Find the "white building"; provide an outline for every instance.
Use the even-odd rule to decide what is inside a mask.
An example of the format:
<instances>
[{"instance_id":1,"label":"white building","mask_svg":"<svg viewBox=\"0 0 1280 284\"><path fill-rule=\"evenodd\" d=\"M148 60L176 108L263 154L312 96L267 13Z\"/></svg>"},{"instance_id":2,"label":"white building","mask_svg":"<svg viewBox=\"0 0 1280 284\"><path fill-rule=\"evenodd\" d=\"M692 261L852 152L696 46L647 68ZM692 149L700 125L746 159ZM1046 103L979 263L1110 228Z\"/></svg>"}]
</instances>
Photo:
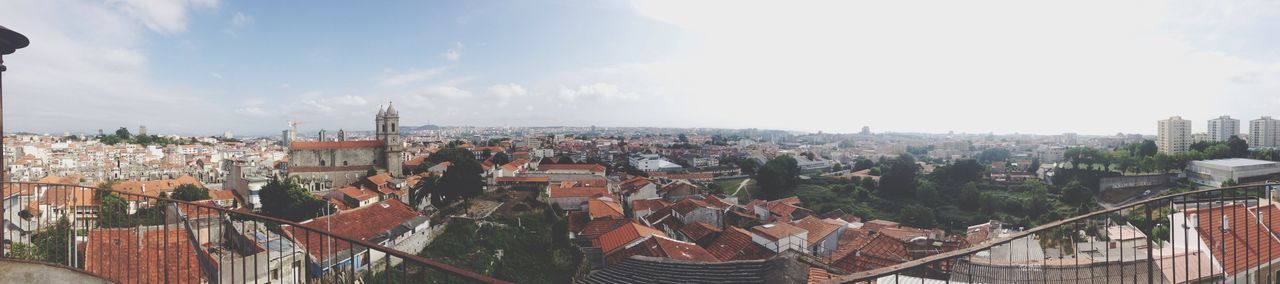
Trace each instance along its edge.
<instances>
[{"instance_id":1,"label":"white building","mask_svg":"<svg viewBox=\"0 0 1280 284\"><path fill-rule=\"evenodd\" d=\"M1242 182L1263 180L1271 176L1280 175L1280 162L1237 158L1215 160L1193 161L1188 164L1186 171L1187 179L1198 184L1209 186L1220 186L1224 181L1231 180Z\"/></svg>"},{"instance_id":2,"label":"white building","mask_svg":"<svg viewBox=\"0 0 1280 284\"><path fill-rule=\"evenodd\" d=\"M1262 118L1250 121L1249 136L1248 145L1252 148L1272 148L1280 146L1280 120L1272 119L1269 115Z\"/></svg>"},{"instance_id":3,"label":"white building","mask_svg":"<svg viewBox=\"0 0 1280 284\"><path fill-rule=\"evenodd\" d=\"M1232 136L1239 134L1239 120L1230 118L1230 116L1221 116L1219 117L1208 121L1208 128L1207 132L1209 141L1227 141Z\"/></svg>"},{"instance_id":4,"label":"white building","mask_svg":"<svg viewBox=\"0 0 1280 284\"><path fill-rule=\"evenodd\" d=\"M666 171L683 169L683 167L667 160L656 154L636 154L629 157L629 164L633 167L642 171L650 172L655 171Z\"/></svg>"},{"instance_id":5,"label":"white building","mask_svg":"<svg viewBox=\"0 0 1280 284\"><path fill-rule=\"evenodd\" d=\"M1160 153L1177 153L1186 152L1192 143L1191 134L1191 121L1182 119L1180 116L1174 116L1167 119L1158 121L1158 133L1156 143Z\"/></svg>"}]
</instances>

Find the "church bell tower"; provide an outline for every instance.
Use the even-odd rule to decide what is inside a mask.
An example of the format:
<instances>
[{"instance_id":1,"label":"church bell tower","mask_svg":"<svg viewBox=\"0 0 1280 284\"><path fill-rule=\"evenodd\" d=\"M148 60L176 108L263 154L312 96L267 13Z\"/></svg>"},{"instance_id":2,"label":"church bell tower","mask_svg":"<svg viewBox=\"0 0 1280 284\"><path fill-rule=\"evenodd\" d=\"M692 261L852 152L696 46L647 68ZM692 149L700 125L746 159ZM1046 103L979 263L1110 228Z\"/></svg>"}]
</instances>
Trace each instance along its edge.
<instances>
[{"instance_id":1,"label":"church bell tower","mask_svg":"<svg viewBox=\"0 0 1280 284\"><path fill-rule=\"evenodd\" d=\"M403 177L402 160L403 144L401 140L399 129L399 118L398 113L392 105L389 103L386 109L380 109L379 113L376 119L376 127L375 131L377 139L384 142L384 161L386 162L385 169L394 177Z\"/></svg>"}]
</instances>

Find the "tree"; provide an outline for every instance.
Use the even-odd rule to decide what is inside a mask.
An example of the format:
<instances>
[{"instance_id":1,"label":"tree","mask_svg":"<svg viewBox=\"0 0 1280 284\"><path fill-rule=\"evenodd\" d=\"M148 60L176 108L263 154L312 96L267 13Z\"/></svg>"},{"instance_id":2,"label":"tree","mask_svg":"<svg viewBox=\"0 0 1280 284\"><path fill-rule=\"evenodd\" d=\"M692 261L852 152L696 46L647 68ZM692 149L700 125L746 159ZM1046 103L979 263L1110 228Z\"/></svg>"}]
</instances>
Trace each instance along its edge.
<instances>
[{"instance_id":1,"label":"tree","mask_svg":"<svg viewBox=\"0 0 1280 284\"><path fill-rule=\"evenodd\" d=\"M455 200L460 198L467 202L471 198L478 196L483 192L484 181L482 179L483 169L480 164L473 159L464 159L457 161L452 161L444 175L439 180L437 186L442 189L443 197L449 200Z\"/></svg>"},{"instance_id":2,"label":"tree","mask_svg":"<svg viewBox=\"0 0 1280 284\"><path fill-rule=\"evenodd\" d=\"M191 184L182 184L177 187L170 196L173 199L187 201L191 201L206 200L211 198L209 194L208 189Z\"/></svg>"},{"instance_id":3,"label":"tree","mask_svg":"<svg viewBox=\"0 0 1280 284\"><path fill-rule=\"evenodd\" d=\"M126 128L124 127L120 127L119 129L115 131L115 135L118 139L123 140L129 140L131 137L130 131Z\"/></svg>"},{"instance_id":4,"label":"tree","mask_svg":"<svg viewBox=\"0 0 1280 284\"><path fill-rule=\"evenodd\" d=\"M913 227L924 228L931 228L936 227L934 208L915 204L904 206L900 213L902 223Z\"/></svg>"},{"instance_id":5,"label":"tree","mask_svg":"<svg viewBox=\"0 0 1280 284\"><path fill-rule=\"evenodd\" d=\"M1231 157L1236 158L1242 158L1249 157L1250 153L1248 143L1236 135L1232 135L1226 143L1230 149Z\"/></svg>"},{"instance_id":6,"label":"tree","mask_svg":"<svg viewBox=\"0 0 1280 284\"><path fill-rule=\"evenodd\" d=\"M872 168L876 165L872 160L865 158L858 158L854 163L852 171L859 171Z\"/></svg>"},{"instance_id":7,"label":"tree","mask_svg":"<svg viewBox=\"0 0 1280 284\"><path fill-rule=\"evenodd\" d=\"M1152 156L1156 154L1158 149L1157 146L1153 140L1146 139L1142 141L1140 145L1136 154L1140 157L1147 157Z\"/></svg>"},{"instance_id":8,"label":"tree","mask_svg":"<svg viewBox=\"0 0 1280 284\"><path fill-rule=\"evenodd\" d=\"M1061 199L1063 203L1075 206L1081 206L1086 205L1092 201L1092 196L1087 188L1077 182L1073 181L1067 184L1063 189L1063 193Z\"/></svg>"},{"instance_id":9,"label":"tree","mask_svg":"<svg viewBox=\"0 0 1280 284\"><path fill-rule=\"evenodd\" d=\"M908 154L903 154L889 161L888 168L880 179L881 192L894 197L907 197L914 196L917 184L916 176L919 170L914 158Z\"/></svg>"},{"instance_id":10,"label":"tree","mask_svg":"<svg viewBox=\"0 0 1280 284\"><path fill-rule=\"evenodd\" d=\"M878 189L878 182L876 179L869 177L865 178L863 178L860 183L860 186L868 190L872 190L873 191Z\"/></svg>"},{"instance_id":11,"label":"tree","mask_svg":"<svg viewBox=\"0 0 1280 284\"><path fill-rule=\"evenodd\" d=\"M984 166L980 164L975 160L971 159L963 159L949 165L938 167L932 174L936 180L945 184L961 184L978 181L982 179L984 170Z\"/></svg>"},{"instance_id":12,"label":"tree","mask_svg":"<svg viewBox=\"0 0 1280 284\"><path fill-rule=\"evenodd\" d=\"M1010 151L1006 149L1000 148L990 148L982 151L978 159L984 162L1004 161L1008 159L1011 155Z\"/></svg>"},{"instance_id":13,"label":"tree","mask_svg":"<svg viewBox=\"0 0 1280 284\"><path fill-rule=\"evenodd\" d=\"M800 171L796 160L789 156L781 155L771 159L756 172L756 179L761 189L768 199L773 199L786 197L798 182L798 176Z\"/></svg>"},{"instance_id":14,"label":"tree","mask_svg":"<svg viewBox=\"0 0 1280 284\"><path fill-rule=\"evenodd\" d=\"M326 201L318 198L303 188L298 182L295 175L282 179L274 178L262 187L260 197L264 214L294 221L301 221L311 219L326 209L333 210L334 208Z\"/></svg>"},{"instance_id":15,"label":"tree","mask_svg":"<svg viewBox=\"0 0 1280 284\"><path fill-rule=\"evenodd\" d=\"M962 188L960 192L959 201L960 208L972 211L977 211L979 208L981 195L975 183L966 183Z\"/></svg>"},{"instance_id":16,"label":"tree","mask_svg":"<svg viewBox=\"0 0 1280 284\"><path fill-rule=\"evenodd\" d=\"M1029 166L1027 167L1026 172L1031 174L1035 174L1038 170L1040 168L1041 164L1040 160L1038 158L1034 158Z\"/></svg>"},{"instance_id":17,"label":"tree","mask_svg":"<svg viewBox=\"0 0 1280 284\"><path fill-rule=\"evenodd\" d=\"M492 160L490 161L496 165L504 165L511 162L511 159L509 155L504 152L498 152L492 156Z\"/></svg>"},{"instance_id":18,"label":"tree","mask_svg":"<svg viewBox=\"0 0 1280 284\"><path fill-rule=\"evenodd\" d=\"M67 258L70 246L71 224L65 216L57 221L54 225L42 229L32 236L32 243L36 247L34 255L41 260L52 263L67 264L68 260Z\"/></svg>"},{"instance_id":19,"label":"tree","mask_svg":"<svg viewBox=\"0 0 1280 284\"><path fill-rule=\"evenodd\" d=\"M678 133L677 139L680 143L685 144L687 144L689 141L687 135L683 133L679 134Z\"/></svg>"}]
</instances>

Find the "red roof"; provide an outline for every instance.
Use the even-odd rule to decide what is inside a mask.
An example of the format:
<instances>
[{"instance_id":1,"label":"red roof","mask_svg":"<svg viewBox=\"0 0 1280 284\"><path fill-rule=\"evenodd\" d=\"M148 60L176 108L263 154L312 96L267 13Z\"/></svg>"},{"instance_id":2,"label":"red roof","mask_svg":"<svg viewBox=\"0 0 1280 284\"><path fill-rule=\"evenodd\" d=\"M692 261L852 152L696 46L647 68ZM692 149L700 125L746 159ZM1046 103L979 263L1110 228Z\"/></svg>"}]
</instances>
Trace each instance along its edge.
<instances>
[{"instance_id":1,"label":"red roof","mask_svg":"<svg viewBox=\"0 0 1280 284\"><path fill-rule=\"evenodd\" d=\"M375 192L371 190L367 190L363 188L351 186L346 186L339 190L344 196L360 201L371 199L378 196Z\"/></svg>"},{"instance_id":2,"label":"red roof","mask_svg":"<svg viewBox=\"0 0 1280 284\"><path fill-rule=\"evenodd\" d=\"M624 216L623 211L619 204L615 202L596 199L590 199L588 202L588 208L590 219L603 218L623 218Z\"/></svg>"},{"instance_id":3,"label":"red roof","mask_svg":"<svg viewBox=\"0 0 1280 284\"><path fill-rule=\"evenodd\" d=\"M593 240L602 235L629 223L628 219L596 219L585 222L586 223L578 233L579 237L585 238Z\"/></svg>"},{"instance_id":4,"label":"red roof","mask_svg":"<svg viewBox=\"0 0 1280 284\"><path fill-rule=\"evenodd\" d=\"M694 223L683 226L679 229L680 233L684 235L691 240L700 241L709 236L715 233L721 233L720 229L708 224L701 222L692 222Z\"/></svg>"},{"instance_id":5,"label":"red roof","mask_svg":"<svg viewBox=\"0 0 1280 284\"><path fill-rule=\"evenodd\" d=\"M665 236L665 234L653 228L642 225L637 222L628 219L627 223L617 228L602 235L595 241L595 245L599 247L606 255L616 250L620 249L625 245L642 238L654 235Z\"/></svg>"},{"instance_id":6,"label":"red roof","mask_svg":"<svg viewBox=\"0 0 1280 284\"><path fill-rule=\"evenodd\" d=\"M505 182L518 183L550 183L550 177L544 176L518 176L516 177L496 177L495 182L501 183Z\"/></svg>"},{"instance_id":7,"label":"red roof","mask_svg":"<svg viewBox=\"0 0 1280 284\"><path fill-rule=\"evenodd\" d=\"M312 257L322 258L349 248L351 243L326 237L318 232L324 232L356 239L367 240L421 215L399 200L392 199L384 202L347 211L306 221L299 224L311 230L286 225L282 227L286 234L297 242L304 242L308 252ZM331 249L325 250L326 244Z\"/></svg>"},{"instance_id":8,"label":"red roof","mask_svg":"<svg viewBox=\"0 0 1280 284\"><path fill-rule=\"evenodd\" d=\"M1246 209L1244 205L1236 203L1213 208L1195 209L1188 209L1183 214L1196 214L1199 234L1209 248L1215 258L1222 262L1223 268L1228 275L1233 275L1256 267L1260 260L1264 262L1280 258L1280 244L1264 230L1259 230L1259 221L1253 208ZM1262 207L1261 211L1274 232L1280 232L1280 227L1274 227L1280 224L1280 211L1269 205ZM1230 227L1225 233L1221 230L1225 215Z\"/></svg>"},{"instance_id":9,"label":"red roof","mask_svg":"<svg viewBox=\"0 0 1280 284\"><path fill-rule=\"evenodd\" d=\"M369 148L380 147L384 145L384 142L380 140L358 140L354 141L326 141L322 142L316 141L296 141L290 142L289 146L291 150L309 150L332 149L361 148Z\"/></svg>"},{"instance_id":10,"label":"red roof","mask_svg":"<svg viewBox=\"0 0 1280 284\"><path fill-rule=\"evenodd\" d=\"M607 263L615 263L630 256L639 255L655 257L662 257L676 260L689 261L714 262L720 262L717 258L702 248L692 243L684 242L673 240L660 236L651 236L643 241L607 256Z\"/></svg>"},{"instance_id":11,"label":"red roof","mask_svg":"<svg viewBox=\"0 0 1280 284\"><path fill-rule=\"evenodd\" d=\"M807 238L807 245L812 246L840 228L838 225L828 223L812 216L809 216L793 223L793 225L808 231Z\"/></svg>"},{"instance_id":12,"label":"red roof","mask_svg":"<svg viewBox=\"0 0 1280 284\"><path fill-rule=\"evenodd\" d=\"M141 233L141 239L137 228L122 228L120 229L98 229L90 230L85 251L85 270L100 275L115 282L126 283L200 283L205 281L198 256L185 230L159 230L151 229Z\"/></svg>"},{"instance_id":13,"label":"red roof","mask_svg":"<svg viewBox=\"0 0 1280 284\"><path fill-rule=\"evenodd\" d=\"M899 264L910 260L906 246L902 241L883 235L877 234L859 248L855 249L856 253L849 253L843 258L837 260L833 265L848 272L856 272L870 270Z\"/></svg>"},{"instance_id":14,"label":"red roof","mask_svg":"<svg viewBox=\"0 0 1280 284\"><path fill-rule=\"evenodd\" d=\"M587 197L600 196L608 194L608 190L607 187L600 186L588 187L563 187L553 183L549 188L549 197L552 198L579 197Z\"/></svg>"},{"instance_id":15,"label":"red roof","mask_svg":"<svg viewBox=\"0 0 1280 284\"><path fill-rule=\"evenodd\" d=\"M736 227L729 227L718 237L705 247L707 251L717 258L723 261L764 259L774 256L774 252L754 242L750 233L743 229Z\"/></svg>"},{"instance_id":16,"label":"red roof","mask_svg":"<svg viewBox=\"0 0 1280 284\"><path fill-rule=\"evenodd\" d=\"M803 229L783 222L776 222L776 223L760 225L751 228L752 232L759 234L771 240L776 241L791 236L807 232Z\"/></svg>"},{"instance_id":17,"label":"red roof","mask_svg":"<svg viewBox=\"0 0 1280 284\"><path fill-rule=\"evenodd\" d=\"M598 164L543 164L538 166L538 171L546 171L559 170L561 171L578 170L596 172L606 172L606 167L602 165Z\"/></svg>"},{"instance_id":18,"label":"red roof","mask_svg":"<svg viewBox=\"0 0 1280 284\"><path fill-rule=\"evenodd\" d=\"M656 211L659 209L669 206L671 204L662 199L657 198L653 199L633 200L632 203L632 208L633 212L643 211L645 210Z\"/></svg>"}]
</instances>

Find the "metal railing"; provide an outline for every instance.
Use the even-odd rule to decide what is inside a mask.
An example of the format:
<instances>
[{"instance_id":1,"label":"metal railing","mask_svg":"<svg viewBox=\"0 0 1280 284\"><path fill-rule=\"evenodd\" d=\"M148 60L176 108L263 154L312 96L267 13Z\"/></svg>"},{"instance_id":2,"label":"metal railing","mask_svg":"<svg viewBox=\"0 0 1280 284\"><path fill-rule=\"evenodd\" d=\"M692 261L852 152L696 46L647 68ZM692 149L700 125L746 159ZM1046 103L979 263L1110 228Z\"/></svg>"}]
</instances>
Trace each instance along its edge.
<instances>
[{"instance_id":1,"label":"metal railing","mask_svg":"<svg viewBox=\"0 0 1280 284\"><path fill-rule=\"evenodd\" d=\"M839 277L830 282L845 283L1160 283L1277 283L1280 279L1280 207L1271 197L1278 184L1269 182L1179 193L1135 202L1122 207L1098 211L1046 224L1024 231L1006 230L990 225L969 228L971 234L990 233L991 238L960 249Z\"/></svg>"},{"instance_id":2,"label":"metal railing","mask_svg":"<svg viewBox=\"0 0 1280 284\"><path fill-rule=\"evenodd\" d=\"M4 258L33 260L63 265L113 281L123 283L465 283L473 282L506 283L500 280L391 248L425 246L426 225L403 224L378 225L379 234L364 240L333 233L328 229L340 226L362 226L366 224L337 223L320 225L316 220L300 223L226 208L210 201L192 202L92 187L58 184L9 182L3 184L3 248L0 253ZM364 220L360 223L376 224L381 220Z\"/></svg>"}]
</instances>

